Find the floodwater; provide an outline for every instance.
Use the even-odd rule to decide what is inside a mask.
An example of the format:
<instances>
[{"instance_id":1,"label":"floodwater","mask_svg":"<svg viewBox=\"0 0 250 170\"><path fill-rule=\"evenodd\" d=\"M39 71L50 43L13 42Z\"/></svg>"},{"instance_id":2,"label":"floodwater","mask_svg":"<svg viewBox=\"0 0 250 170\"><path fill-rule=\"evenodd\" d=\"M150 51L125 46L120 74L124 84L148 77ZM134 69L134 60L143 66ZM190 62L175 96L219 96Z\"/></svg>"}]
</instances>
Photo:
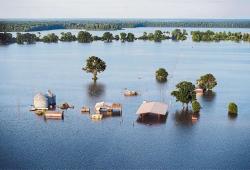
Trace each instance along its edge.
<instances>
[{"instance_id":1,"label":"floodwater","mask_svg":"<svg viewBox=\"0 0 250 170\"><path fill-rule=\"evenodd\" d=\"M158 43L146 41L136 41L132 43L123 43L114 41L113 43L95 42L87 44L61 42L54 44L37 43L32 45L16 45L0 46L0 73L1 77L0 90L0 168L29 169L47 168L54 169L62 168L73 169L129 169L133 168L142 169L181 168L214 169L250 169L250 111L249 107L250 61L250 43L222 42L205 42L195 43L190 40L180 42L176 42L169 40ZM177 103L170 95L176 84L183 80L195 82L202 74L211 73L215 75L218 81L218 85L212 94L197 98L203 107L198 120L194 122L188 116L181 112L181 104ZM64 120L47 120L29 111L33 96L38 92L46 92L50 88L57 96L57 103L68 102L76 107L65 111ZM100 101L119 102L123 105L122 116L108 117L100 121L91 121L88 114L83 114L79 111L84 104L90 107L92 112L95 103ZM170 107L167 118L159 121L155 120L140 121L135 113L138 107L145 100L154 100L168 103ZM87 58L92 55L96 55L106 61L107 69L100 75L96 84L92 83L91 76L81 70ZM165 67L169 73L168 83L163 84L155 80L155 71L160 67ZM229 118L227 112L227 104L232 101L237 102L240 111L236 118ZM138 91L140 95L136 97L124 97L123 92L125 88ZM158 28L138 28L127 31L141 34L145 31L153 31ZM244 32L250 32L250 30L236 29L222 29L227 31ZM96 35L102 32L91 32Z\"/></svg>"}]
</instances>

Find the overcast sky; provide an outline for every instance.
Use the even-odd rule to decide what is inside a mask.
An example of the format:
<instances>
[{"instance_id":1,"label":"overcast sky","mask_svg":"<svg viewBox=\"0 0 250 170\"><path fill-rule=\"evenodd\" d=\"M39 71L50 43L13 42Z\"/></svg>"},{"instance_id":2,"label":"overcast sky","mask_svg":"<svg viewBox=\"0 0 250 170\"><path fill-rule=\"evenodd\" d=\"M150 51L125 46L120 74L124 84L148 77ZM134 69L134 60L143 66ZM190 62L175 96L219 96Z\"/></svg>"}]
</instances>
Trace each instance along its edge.
<instances>
[{"instance_id":1,"label":"overcast sky","mask_svg":"<svg viewBox=\"0 0 250 170\"><path fill-rule=\"evenodd\" d=\"M1 7L0 12L0 18L241 18L250 19L250 0L0 0Z\"/></svg>"}]
</instances>

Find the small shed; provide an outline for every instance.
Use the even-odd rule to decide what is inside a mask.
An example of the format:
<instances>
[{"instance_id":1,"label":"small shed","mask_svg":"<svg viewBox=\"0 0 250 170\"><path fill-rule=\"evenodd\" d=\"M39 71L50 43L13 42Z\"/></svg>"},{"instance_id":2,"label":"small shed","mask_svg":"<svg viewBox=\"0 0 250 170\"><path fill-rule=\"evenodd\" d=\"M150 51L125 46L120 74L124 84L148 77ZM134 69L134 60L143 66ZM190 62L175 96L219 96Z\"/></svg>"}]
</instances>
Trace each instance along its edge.
<instances>
[{"instance_id":1,"label":"small shed","mask_svg":"<svg viewBox=\"0 0 250 170\"><path fill-rule=\"evenodd\" d=\"M48 100L48 106L50 106L55 107L56 105L56 96L57 95L53 94L49 89L46 95L46 96Z\"/></svg>"},{"instance_id":2,"label":"small shed","mask_svg":"<svg viewBox=\"0 0 250 170\"><path fill-rule=\"evenodd\" d=\"M167 113L168 109L168 105L164 103L158 102L143 102L140 106L136 113L137 114L141 115L146 114L155 114L160 116L161 115L165 116Z\"/></svg>"},{"instance_id":3,"label":"small shed","mask_svg":"<svg viewBox=\"0 0 250 170\"><path fill-rule=\"evenodd\" d=\"M35 95L33 101L34 108L39 110L40 109L47 109L48 107L48 100L46 96L41 93L39 93Z\"/></svg>"}]
</instances>

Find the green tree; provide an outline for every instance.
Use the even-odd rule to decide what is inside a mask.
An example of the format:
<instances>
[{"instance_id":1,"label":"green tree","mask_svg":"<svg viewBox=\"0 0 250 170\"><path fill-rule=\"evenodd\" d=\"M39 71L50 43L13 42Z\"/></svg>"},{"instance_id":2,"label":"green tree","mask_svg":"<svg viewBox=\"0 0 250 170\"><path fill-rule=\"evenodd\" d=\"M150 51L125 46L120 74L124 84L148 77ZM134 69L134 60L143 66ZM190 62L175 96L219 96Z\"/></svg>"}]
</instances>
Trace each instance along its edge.
<instances>
[{"instance_id":1,"label":"green tree","mask_svg":"<svg viewBox=\"0 0 250 170\"><path fill-rule=\"evenodd\" d=\"M176 29L172 31L172 40L182 40L182 41L187 39L187 35L188 35L186 31L186 30L181 31L180 29Z\"/></svg>"},{"instance_id":2,"label":"green tree","mask_svg":"<svg viewBox=\"0 0 250 170\"><path fill-rule=\"evenodd\" d=\"M50 34L46 35L42 38L43 43L44 42L49 43L54 43L58 42L58 38L59 40L58 36L53 33Z\"/></svg>"},{"instance_id":3,"label":"green tree","mask_svg":"<svg viewBox=\"0 0 250 170\"><path fill-rule=\"evenodd\" d=\"M230 104L229 102L228 109L228 113L232 115L237 115L238 113L238 109L237 105L233 102L231 102Z\"/></svg>"},{"instance_id":4,"label":"green tree","mask_svg":"<svg viewBox=\"0 0 250 170\"><path fill-rule=\"evenodd\" d=\"M114 40L113 34L109 32L105 32L102 37L103 41L108 42L112 42L113 38Z\"/></svg>"},{"instance_id":5,"label":"green tree","mask_svg":"<svg viewBox=\"0 0 250 170\"><path fill-rule=\"evenodd\" d=\"M62 32L61 34L60 41L68 41L66 42L75 41L76 40L76 36L74 34L73 36L71 32L67 32L67 33Z\"/></svg>"},{"instance_id":6,"label":"green tree","mask_svg":"<svg viewBox=\"0 0 250 170\"><path fill-rule=\"evenodd\" d=\"M13 38L11 33L0 33L0 45L3 44L5 44L3 45L9 44L14 42L14 38Z\"/></svg>"},{"instance_id":7,"label":"green tree","mask_svg":"<svg viewBox=\"0 0 250 170\"><path fill-rule=\"evenodd\" d=\"M147 32L144 32L143 35L138 38L139 39L144 40L148 40L148 37Z\"/></svg>"},{"instance_id":8,"label":"green tree","mask_svg":"<svg viewBox=\"0 0 250 170\"><path fill-rule=\"evenodd\" d=\"M133 33L128 33L127 36L127 41L129 42L133 42L135 39L135 37Z\"/></svg>"},{"instance_id":9,"label":"green tree","mask_svg":"<svg viewBox=\"0 0 250 170\"><path fill-rule=\"evenodd\" d=\"M88 73L92 73L93 74L93 78L92 78L95 82L98 79L97 76L98 73L103 72L106 68L106 63L101 59L95 56L92 56L88 58L86 62L86 64L82 69Z\"/></svg>"},{"instance_id":10,"label":"green tree","mask_svg":"<svg viewBox=\"0 0 250 170\"><path fill-rule=\"evenodd\" d=\"M120 33L120 38L122 42L125 42L127 37L127 34L123 32Z\"/></svg>"},{"instance_id":11,"label":"green tree","mask_svg":"<svg viewBox=\"0 0 250 170\"><path fill-rule=\"evenodd\" d=\"M163 31L157 30L156 30L154 34L154 40L155 42L159 42L165 39L165 37L163 33L161 32Z\"/></svg>"},{"instance_id":12,"label":"green tree","mask_svg":"<svg viewBox=\"0 0 250 170\"><path fill-rule=\"evenodd\" d=\"M80 31L77 36L78 42L83 43L89 43L93 41L92 35L88 32L86 31Z\"/></svg>"},{"instance_id":13,"label":"green tree","mask_svg":"<svg viewBox=\"0 0 250 170\"><path fill-rule=\"evenodd\" d=\"M192 102L192 108L194 113L199 113L201 108L201 106L199 102L195 100L195 101Z\"/></svg>"},{"instance_id":14,"label":"green tree","mask_svg":"<svg viewBox=\"0 0 250 170\"><path fill-rule=\"evenodd\" d=\"M176 86L176 90L172 91L171 95L175 97L177 102L181 102L183 105L183 110L184 108L184 104L186 104L186 108L188 109L188 104L193 101L196 100L196 94L194 90L195 90L195 84L194 86L191 82L183 81L179 83Z\"/></svg>"},{"instance_id":15,"label":"green tree","mask_svg":"<svg viewBox=\"0 0 250 170\"><path fill-rule=\"evenodd\" d=\"M200 77L201 78L197 80L197 85L205 91L210 90L212 90L217 84L216 78L210 73L205 75L204 75Z\"/></svg>"},{"instance_id":16,"label":"green tree","mask_svg":"<svg viewBox=\"0 0 250 170\"><path fill-rule=\"evenodd\" d=\"M156 74L155 75L157 80L161 82L165 82L167 80L168 72L163 68L159 68L156 72Z\"/></svg>"}]
</instances>

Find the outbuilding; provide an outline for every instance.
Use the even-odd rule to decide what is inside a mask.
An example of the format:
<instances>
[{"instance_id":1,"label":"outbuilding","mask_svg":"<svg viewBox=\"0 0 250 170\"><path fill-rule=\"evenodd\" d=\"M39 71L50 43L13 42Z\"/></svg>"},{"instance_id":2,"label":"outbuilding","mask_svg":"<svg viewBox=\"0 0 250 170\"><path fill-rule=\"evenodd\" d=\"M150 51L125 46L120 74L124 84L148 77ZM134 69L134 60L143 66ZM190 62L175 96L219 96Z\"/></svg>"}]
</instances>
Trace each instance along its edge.
<instances>
[{"instance_id":1,"label":"outbuilding","mask_svg":"<svg viewBox=\"0 0 250 170\"><path fill-rule=\"evenodd\" d=\"M158 117L162 116L166 116L168 109L168 105L164 103L158 102L143 102L138 109L136 113L137 114L142 116L143 118L143 115L148 114L154 114L158 116Z\"/></svg>"}]
</instances>

